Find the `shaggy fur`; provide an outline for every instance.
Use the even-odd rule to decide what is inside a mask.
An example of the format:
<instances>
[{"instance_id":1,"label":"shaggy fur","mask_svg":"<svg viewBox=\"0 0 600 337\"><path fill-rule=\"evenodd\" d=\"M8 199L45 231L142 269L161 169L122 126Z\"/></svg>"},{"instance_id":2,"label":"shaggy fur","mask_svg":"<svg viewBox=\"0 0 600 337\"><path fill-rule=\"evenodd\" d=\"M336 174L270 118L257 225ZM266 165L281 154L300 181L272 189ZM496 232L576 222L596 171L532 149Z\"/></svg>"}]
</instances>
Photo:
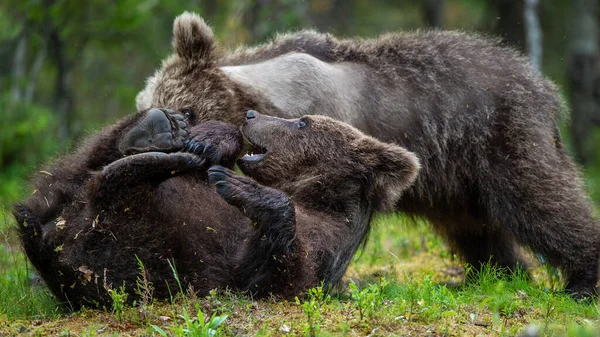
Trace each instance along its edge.
<instances>
[{"instance_id":1,"label":"shaggy fur","mask_svg":"<svg viewBox=\"0 0 600 337\"><path fill-rule=\"evenodd\" d=\"M257 155L241 157L237 162L247 177L242 177L222 165L232 165L242 149L242 137L236 126L219 122L202 123L190 129L190 139L182 153L143 152L136 146L135 154L122 158L122 153L131 151L118 144L136 144L149 138L133 139L145 132L162 135L171 127L170 147L166 146L165 137L150 137L156 140L145 145L148 152L156 148L170 152L178 150L183 129L182 116L174 113L159 114L153 109L122 121L93 137L82 150L62 159L42 173L34 185L38 191L24 204L16 205L15 212L24 248L29 258L55 295L75 308L84 305L104 305L111 301L106 290L124 285L132 300L136 298L136 281L145 276L153 285L155 298L164 299L179 289L168 261L175 265L185 290L190 286L202 296L215 288L230 288L249 291L256 296L276 295L292 296L323 282L328 286L338 282L368 229L373 211L394 204L415 179L419 166L415 156L402 148L382 143L341 122L322 116L306 116L299 120L284 120L251 113L242 130ZM138 260L145 266L145 275L140 274ZM86 164L93 159L96 165Z\"/></svg>"},{"instance_id":2,"label":"shaggy fur","mask_svg":"<svg viewBox=\"0 0 600 337\"><path fill-rule=\"evenodd\" d=\"M416 153L422 159L422 170L417 181L396 206L397 210L427 218L454 249L474 267L490 260L502 267L514 268L524 264L518 253L518 246L527 246L563 271L568 292L581 295L592 293L598 280L600 225L593 216L590 201L584 192L580 173L566 153L555 121L566 110L555 86L531 67L526 59L496 41L462 33L443 31L422 31L384 35L372 40L340 40L330 35L307 31L277 36L271 43L232 52L219 51L209 28L198 16L186 13L175 20L174 43L177 52L167 59L137 98L138 108L161 107L188 108L198 120L219 119L241 124L241 108L257 108L271 115L291 117L317 113L340 119L385 142L394 142Z\"/></svg>"}]
</instances>

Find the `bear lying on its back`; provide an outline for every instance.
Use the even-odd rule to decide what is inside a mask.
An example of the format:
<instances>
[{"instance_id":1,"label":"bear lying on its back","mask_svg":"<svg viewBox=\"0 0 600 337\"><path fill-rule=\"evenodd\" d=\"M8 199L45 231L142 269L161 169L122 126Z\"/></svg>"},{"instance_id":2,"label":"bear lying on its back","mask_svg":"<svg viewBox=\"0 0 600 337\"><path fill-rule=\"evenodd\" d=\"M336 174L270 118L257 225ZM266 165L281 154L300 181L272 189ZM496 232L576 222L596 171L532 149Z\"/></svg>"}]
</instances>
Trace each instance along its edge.
<instances>
[{"instance_id":1,"label":"bear lying on its back","mask_svg":"<svg viewBox=\"0 0 600 337\"><path fill-rule=\"evenodd\" d=\"M277 119L249 111L242 130L251 147L251 152L237 161L240 168L248 177L239 176L229 169L242 150L242 136L235 126L219 122L202 123L190 129L190 140L181 152L171 152L181 148L188 131L182 116L174 112L153 109L125 120L103 131L73 156L61 159L36 181L37 191L25 204L16 206L15 213L26 253L56 296L76 307L86 304L103 304L110 301L106 289L123 285L133 295L139 273L138 260L144 264L146 277L155 286L155 298L168 298L170 290L178 289L168 259L174 263L184 287L190 285L202 295L217 287L247 290L258 296L270 294L290 296L323 282L327 285L334 284L340 279L368 229L373 211L390 208L415 179L420 164L414 155L400 147L382 143L343 123L321 116L307 116L294 120ZM121 159L123 153L132 154Z\"/></svg>"}]
</instances>

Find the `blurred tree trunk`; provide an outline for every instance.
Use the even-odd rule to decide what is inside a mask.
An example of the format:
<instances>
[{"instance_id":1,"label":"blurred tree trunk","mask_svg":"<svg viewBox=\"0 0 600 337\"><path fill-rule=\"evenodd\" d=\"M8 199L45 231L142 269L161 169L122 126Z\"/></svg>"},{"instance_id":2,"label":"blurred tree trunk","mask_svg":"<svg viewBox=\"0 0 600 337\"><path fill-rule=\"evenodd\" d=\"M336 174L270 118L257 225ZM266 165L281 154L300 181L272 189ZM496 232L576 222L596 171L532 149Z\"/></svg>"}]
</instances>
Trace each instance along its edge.
<instances>
[{"instance_id":1,"label":"blurred tree trunk","mask_svg":"<svg viewBox=\"0 0 600 337\"><path fill-rule=\"evenodd\" d=\"M248 30L250 34L251 41L254 43L262 38L261 33L259 30L260 16L260 10L262 6L266 6L271 7L268 0L254 0L252 1L247 1L246 4L247 7L244 11L242 19L243 20L243 24Z\"/></svg>"},{"instance_id":2,"label":"blurred tree trunk","mask_svg":"<svg viewBox=\"0 0 600 337\"><path fill-rule=\"evenodd\" d=\"M589 164L594 162L597 149L592 132L594 124L598 125L600 110L600 105L595 95L599 81L598 56L599 51L598 40L598 0L573 0L573 12L570 54L568 73L570 96L572 107L572 116L571 131L576 159L583 164Z\"/></svg>"},{"instance_id":3,"label":"blurred tree trunk","mask_svg":"<svg viewBox=\"0 0 600 337\"><path fill-rule=\"evenodd\" d=\"M66 143L70 134L70 118L72 110L71 74L72 67L66 56L64 48L64 44L56 29L52 29L49 35L49 47L50 53L56 66L57 72L55 83L55 89L54 110L57 114L58 130L58 138L62 144Z\"/></svg>"},{"instance_id":4,"label":"blurred tree trunk","mask_svg":"<svg viewBox=\"0 0 600 337\"><path fill-rule=\"evenodd\" d=\"M542 67L542 32L539 20L539 0L525 0L525 8L524 12L526 40L527 44L527 50L531 63L537 70L541 71Z\"/></svg>"},{"instance_id":5,"label":"blurred tree trunk","mask_svg":"<svg viewBox=\"0 0 600 337\"><path fill-rule=\"evenodd\" d=\"M210 21L214 20L215 17L217 12L217 0L204 0L199 2L202 5L203 9L203 16L209 20Z\"/></svg>"},{"instance_id":6,"label":"blurred tree trunk","mask_svg":"<svg viewBox=\"0 0 600 337\"><path fill-rule=\"evenodd\" d=\"M37 53L33 64L28 76L27 85L25 90L24 99L27 102L32 102L34 94L39 75L41 71L46 58L47 52L46 41L42 41L41 45Z\"/></svg>"},{"instance_id":7,"label":"blurred tree trunk","mask_svg":"<svg viewBox=\"0 0 600 337\"><path fill-rule=\"evenodd\" d=\"M425 18L426 21L429 26L437 28L442 28L444 24L444 0L425 0L423 3Z\"/></svg>"},{"instance_id":8,"label":"blurred tree trunk","mask_svg":"<svg viewBox=\"0 0 600 337\"><path fill-rule=\"evenodd\" d=\"M12 84L10 93L12 101L17 102L21 101L23 97L22 83L24 79L26 64L26 54L28 43L28 37L27 32L24 28L19 36L13 59L12 72Z\"/></svg>"},{"instance_id":9,"label":"blurred tree trunk","mask_svg":"<svg viewBox=\"0 0 600 337\"><path fill-rule=\"evenodd\" d=\"M14 102L31 102L34 94L38 78L44 63L46 56L46 42L42 40L34 58L33 64L29 65L27 55L32 48L32 43L30 43L31 36L30 35L31 29L23 29L18 38L12 64L12 72L10 96ZM25 26L30 25L26 23Z\"/></svg>"},{"instance_id":10,"label":"blurred tree trunk","mask_svg":"<svg viewBox=\"0 0 600 337\"><path fill-rule=\"evenodd\" d=\"M500 35L504 40L520 50L525 50L525 37L523 25L524 1L522 0L493 0L493 4L496 6L497 18L496 33Z\"/></svg>"}]
</instances>

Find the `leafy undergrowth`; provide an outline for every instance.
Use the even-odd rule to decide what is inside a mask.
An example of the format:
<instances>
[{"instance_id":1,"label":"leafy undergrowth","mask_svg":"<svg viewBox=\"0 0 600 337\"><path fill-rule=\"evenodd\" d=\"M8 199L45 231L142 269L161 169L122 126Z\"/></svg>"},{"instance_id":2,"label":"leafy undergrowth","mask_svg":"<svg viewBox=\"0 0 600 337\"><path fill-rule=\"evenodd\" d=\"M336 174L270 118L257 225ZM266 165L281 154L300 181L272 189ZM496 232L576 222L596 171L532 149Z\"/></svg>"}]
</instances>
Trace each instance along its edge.
<instances>
[{"instance_id":1,"label":"leafy undergrowth","mask_svg":"<svg viewBox=\"0 0 600 337\"><path fill-rule=\"evenodd\" d=\"M538 267L531 271L533 281L523 274L505 275L491 266L465 283L465 268L447 250L440 239L432 233L426 223L413 223L400 216L379 216L364 250L356 256L340 286L329 294L317 287L296 300L269 299L255 300L248 296L228 291L212 292L210 296L199 298L190 293L184 297L177 297L168 302L156 302L148 298L136 306L121 306L125 296L117 288L111 293L116 303L105 311L87 310L71 313L57 307L45 289L33 279L23 256L13 242L10 231L3 230L4 243L0 248L0 335L65 336L131 336L143 335L166 336L304 336L309 335L332 336L514 336L526 331L543 336L598 336L598 311L595 302L577 302L560 292L559 274L551 268Z\"/></svg>"}]
</instances>

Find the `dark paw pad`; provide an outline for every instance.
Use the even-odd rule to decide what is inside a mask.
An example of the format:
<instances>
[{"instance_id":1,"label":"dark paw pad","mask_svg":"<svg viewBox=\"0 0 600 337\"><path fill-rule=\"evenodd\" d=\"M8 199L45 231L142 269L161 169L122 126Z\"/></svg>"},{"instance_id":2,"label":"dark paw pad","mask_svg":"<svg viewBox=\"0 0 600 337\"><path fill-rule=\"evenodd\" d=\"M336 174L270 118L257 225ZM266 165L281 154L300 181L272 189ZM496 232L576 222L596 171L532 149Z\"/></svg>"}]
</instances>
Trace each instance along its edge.
<instances>
[{"instance_id":1,"label":"dark paw pad","mask_svg":"<svg viewBox=\"0 0 600 337\"><path fill-rule=\"evenodd\" d=\"M182 148L188 136L187 123L184 116L175 112L170 109L163 110L154 108L147 111L143 117L128 131L119 144L119 149L122 153L127 154L153 151L170 152L178 150Z\"/></svg>"}]
</instances>

